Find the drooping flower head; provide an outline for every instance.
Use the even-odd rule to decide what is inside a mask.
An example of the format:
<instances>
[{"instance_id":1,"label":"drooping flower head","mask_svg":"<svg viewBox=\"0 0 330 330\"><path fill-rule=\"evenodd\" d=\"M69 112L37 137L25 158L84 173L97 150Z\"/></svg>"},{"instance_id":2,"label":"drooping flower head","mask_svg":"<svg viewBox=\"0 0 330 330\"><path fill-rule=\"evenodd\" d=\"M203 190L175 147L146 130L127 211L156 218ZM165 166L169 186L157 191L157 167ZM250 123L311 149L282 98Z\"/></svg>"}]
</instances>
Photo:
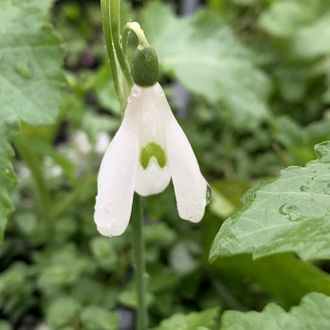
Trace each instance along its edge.
<instances>
[{"instance_id":1,"label":"drooping flower head","mask_svg":"<svg viewBox=\"0 0 330 330\"><path fill-rule=\"evenodd\" d=\"M137 54L139 58L132 70L135 83L129 96L123 120L119 129L104 155L98 175L98 194L96 198L95 214L94 218L99 232L105 236L117 236L122 234L128 225L131 214L134 192L142 196L147 196L160 193L167 187L172 178L179 216L183 219L198 223L202 219L207 202L208 186L200 171L196 157L185 134L176 120L172 112L162 88L156 80L159 75L152 70L150 75L145 69L156 68L155 63L147 63L154 61L152 48L146 50L139 46Z\"/></svg>"}]
</instances>

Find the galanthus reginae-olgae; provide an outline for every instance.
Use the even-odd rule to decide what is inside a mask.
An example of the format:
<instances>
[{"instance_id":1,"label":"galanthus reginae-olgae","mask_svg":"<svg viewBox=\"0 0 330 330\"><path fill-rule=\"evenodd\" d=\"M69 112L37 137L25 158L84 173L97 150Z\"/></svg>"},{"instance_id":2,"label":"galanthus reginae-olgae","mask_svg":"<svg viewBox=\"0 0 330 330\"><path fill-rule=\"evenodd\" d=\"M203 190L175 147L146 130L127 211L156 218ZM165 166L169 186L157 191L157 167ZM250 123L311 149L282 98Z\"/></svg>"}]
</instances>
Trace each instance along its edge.
<instances>
[{"instance_id":1,"label":"galanthus reginae-olgae","mask_svg":"<svg viewBox=\"0 0 330 330\"><path fill-rule=\"evenodd\" d=\"M131 213L134 191L142 196L152 195L162 192L169 184L172 177L176 197L178 212L181 218L194 222L198 222L202 219L207 201L208 185L201 173L194 153L186 136L176 120L160 85L157 83L150 87L133 86L121 126L109 146L102 161L98 177L98 194L96 199L95 214L94 218L99 232L106 236L118 236L124 232L128 224Z\"/></svg>"}]
</instances>

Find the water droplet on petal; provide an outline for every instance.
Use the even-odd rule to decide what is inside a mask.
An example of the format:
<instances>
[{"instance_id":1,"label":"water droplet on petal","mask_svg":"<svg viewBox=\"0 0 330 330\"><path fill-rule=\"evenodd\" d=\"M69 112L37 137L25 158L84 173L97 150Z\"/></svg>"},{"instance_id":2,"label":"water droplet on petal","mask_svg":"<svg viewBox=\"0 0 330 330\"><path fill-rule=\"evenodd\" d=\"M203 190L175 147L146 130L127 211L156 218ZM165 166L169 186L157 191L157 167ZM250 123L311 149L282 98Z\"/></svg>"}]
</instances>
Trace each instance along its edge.
<instances>
[{"instance_id":1,"label":"water droplet on petal","mask_svg":"<svg viewBox=\"0 0 330 330\"><path fill-rule=\"evenodd\" d=\"M315 148L315 152L320 162L322 162L326 163L330 162L330 141L327 141L316 145Z\"/></svg>"},{"instance_id":2,"label":"water droplet on petal","mask_svg":"<svg viewBox=\"0 0 330 330\"><path fill-rule=\"evenodd\" d=\"M211 185L207 185L206 194L206 205L207 205L211 202L212 196L212 190L210 186Z\"/></svg>"}]
</instances>

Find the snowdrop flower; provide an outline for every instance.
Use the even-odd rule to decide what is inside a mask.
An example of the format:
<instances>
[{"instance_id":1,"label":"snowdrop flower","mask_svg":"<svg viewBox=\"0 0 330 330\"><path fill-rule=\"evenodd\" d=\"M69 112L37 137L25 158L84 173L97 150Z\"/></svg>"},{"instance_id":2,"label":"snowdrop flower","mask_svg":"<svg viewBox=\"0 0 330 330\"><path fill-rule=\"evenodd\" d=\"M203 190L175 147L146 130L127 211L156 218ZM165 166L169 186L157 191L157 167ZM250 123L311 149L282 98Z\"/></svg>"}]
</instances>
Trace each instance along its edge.
<instances>
[{"instance_id":1,"label":"snowdrop flower","mask_svg":"<svg viewBox=\"0 0 330 330\"><path fill-rule=\"evenodd\" d=\"M124 232L128 225L131 214L134 192L142 196L147 196L160 193L167 187L172 178L179 216L184 219L194 222L198 222L202 219L208 198L209 190L207 183L200 171L197 160L186 136L173 115L165 95L158 82L159 70L157 55L140 31L140 43L133 60L132 73L134 82L121 125L105 153L98 175L98 193L96 200L94 219L98 230L103 236L119 236ZM139 29L139 24L130 22L132 28Z\"/></svg>"},{"instance_id":2,"label":"snowdrop flower","mask_svg":"<svg viewBox=\"0 0 330 330\"><path fill-rule=\"evenodd\" d=\"M102 161L98 177L98 193L95 210L95 220L99 232L106 236L118 236L124 232L128 224L131 213L134 191L143 196L153 195L162 192L168 185L172 177L177 203L178 211L181 218L194 222L198 222L202 219L207 201L208 185L201 173L195 156L186 136L176 120L160 85L157 82L154 86L145 88L134 84L128 103L122 123L106 152Z\"/></svg>"}]
</instances>

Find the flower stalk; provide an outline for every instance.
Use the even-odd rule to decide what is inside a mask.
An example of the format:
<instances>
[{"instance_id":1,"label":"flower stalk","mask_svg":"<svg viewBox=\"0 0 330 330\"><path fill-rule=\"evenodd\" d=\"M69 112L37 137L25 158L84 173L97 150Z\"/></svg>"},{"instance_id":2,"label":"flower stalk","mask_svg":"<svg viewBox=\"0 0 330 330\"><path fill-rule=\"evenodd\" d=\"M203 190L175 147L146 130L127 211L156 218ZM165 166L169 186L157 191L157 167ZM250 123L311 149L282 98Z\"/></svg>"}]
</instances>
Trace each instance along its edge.
<instances>
[{"instance_id":1,"label":"flower stalk","mask_svg":"<svg viewBox=\"0 0 330 330\"><path fill-rule=\"evenodd\" d=\"M115 90L119 100L122 112L124 112L129 91L133 84L132 79L126 59L121 46L120 25L120 0L101 0L101 9L106 47L111 67Z\"/></svg>"},{"instance_id":2,"label":"flower stalk","mask_svg":"<svg viewBox=\"0 0 330 330\"><path fill-rule=\"evenodd\" d=\"M143 229L144 223L143 213L143 209L141 201L141 196L135 195L133 210L133 235L134 247L135 267L135 271L137 294L137 330L146 330L148 326L148 319L146 299L146 277L145 254L144 234Z\"/></svg>"},{"instance_id":3,"label":"flower stalk","mask_svg":"<svg viewBox=\"0 0 330 330\"><path fill-rule=\"evenodd\" d=\"M112 75L114 83L114 87L120 103L122 110L125 106L124 104L124 100L121 92L118 71L118 66L115 52L113 43L113 39L110 21L110 0L101 0L101 9L103 25L104 30L106 47L109 59L112 72Z\"/></svg>"}]
</instances>

